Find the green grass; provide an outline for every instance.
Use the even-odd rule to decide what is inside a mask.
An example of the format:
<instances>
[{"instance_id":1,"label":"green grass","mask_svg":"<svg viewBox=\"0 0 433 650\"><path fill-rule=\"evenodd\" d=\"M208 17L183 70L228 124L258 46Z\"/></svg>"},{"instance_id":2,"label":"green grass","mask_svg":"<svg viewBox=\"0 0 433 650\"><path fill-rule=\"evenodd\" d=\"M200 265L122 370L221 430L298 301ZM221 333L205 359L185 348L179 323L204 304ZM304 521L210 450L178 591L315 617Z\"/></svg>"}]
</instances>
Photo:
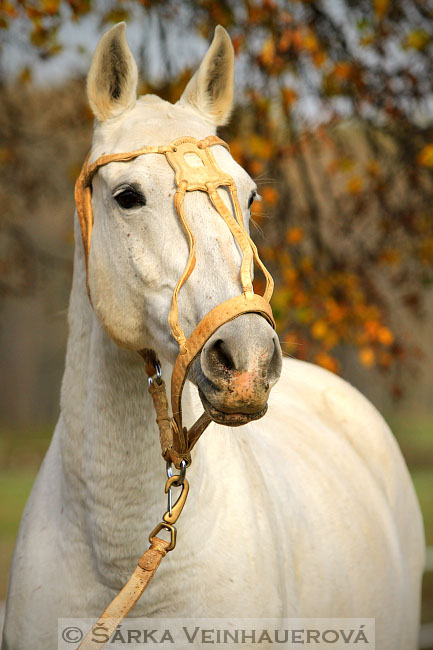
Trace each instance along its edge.
<instances>
[{"instance_id":1,"label":"green grass","mask_svg":"<svg viewBox=\"0 0 433 650\"><path fill-rule=\"evenodd\" d=\"M397 417L390 416L387 420L398 441L409 468L427 467L433 471L433 416L423 415L409 415L405 416L401 415Z\"/></svg>"},{"instance_id":2,"label":"green grass","mask_svg":"<svg viewBox=\"0 0 433 650\"><path fill-rule=\"evenodd\" d=\"M21 471L6 470L0 472L0 492L2 496L0 503L0 534L3 539L10 539L13 541L17 532L17 524L20 520L23 508L31 489L35 476L35 471L25 469Z\"/></svg>"},{"instance_id":3,"label":"green grass","mask_svg":"<svg viewBox=\"0 0 433 650\"><path fill-rule=\"evenodd\" d=\"M27 468L37 469L42 461L49 444L52 434L52 430L44 428L29 430L15 430L2 426L0 429L0 472L4 469L16 469L18 472L20 468Z\"/></svg>"},{"instance_id":4,"label":"green grass","mask_svg":"<svg viewBox=\"0 0 433 650\"><path fill-rule=\"evenodd\" d=\"M0 600L4 599L6 595L10 562L12 557L16 537L23 510L37 473L38 469L50 442L51 433L49 429L22 430L18 431L1 426L0 431Z\"/></svg>"},{"instance_id":5,"label":"green grass","mask_svg":"<svg viewBox=\"0 0 433 650\"><path fill-rule=\"evenodd\" d=\"M25 469L21 470L0 470L0 492L1 496L0 503L0 600L5 598L6 594L9 567L12 556L15 540L23 510L34 481L36 473L34 469Z\"/></svg>"},{"instance_id":6,"label":"green grass","mask_svg":"<svg viewBox=\"0 0 433 650\"><path fill-rule=\"evenodd\" d=\"M433 545L433 469L424 468L424 467L422 468L416 468L411 471L411 474L418 497L423 515L424 523L426 534L426 541L427 545Z\"/></svg>"}]
</instances>

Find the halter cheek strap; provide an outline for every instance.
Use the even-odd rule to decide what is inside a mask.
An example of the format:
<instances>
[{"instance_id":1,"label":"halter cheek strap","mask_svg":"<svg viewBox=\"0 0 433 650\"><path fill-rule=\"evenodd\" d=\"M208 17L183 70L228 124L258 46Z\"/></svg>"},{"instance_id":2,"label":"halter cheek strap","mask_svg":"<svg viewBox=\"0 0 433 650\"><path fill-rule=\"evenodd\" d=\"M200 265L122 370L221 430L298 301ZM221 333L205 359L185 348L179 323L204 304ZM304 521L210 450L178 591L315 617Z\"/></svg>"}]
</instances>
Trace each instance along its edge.
<instances>
[{"instance_id":1,"label":"halter cheek strap","mask_svg":"<svg viewBox=\"0 0 433 650\"><path fill-rule=\"evenodd\" d=\"M172 418L169 417L164 382L152 382L149 389L156 409L163 457L179 467L182 460L190 464L190 450L211 420L205 413L188 432L182 425L181 397L188 370L206 342L219 327L242 314L249 313L259 313L275 328L272 312L269 302L273 291L273 279L260 259L256 247L246 230L234 180L217 165L211 147L219 145L229 149L228 145L215 135L199 141L189 136L174 140L170 145L145 147L133 152L103 155L90 165L87 156L75 187L75 198L85 254L87 291L91 300L88 278L88 263L93 223L92 198L92 179L100 168L112 162L128 162L142 155L151 153L164 155L175 174L176 191L174 199L175 208L189 245L189 254L185 268L174 289L168 319L171 332L179 346L179 353L172 373L171 398ZM184 213L184 196L189 191L201 191L207 193L213 206L225 222L240 248L242 255L240 276L243 293L222 303L210 311L200 322L187 340L179 323L178 296L181 289L194 270L196 259L196 249L195 238ZM252 268L254 260L265 275L266 285L263 297L254 293L252 283ZM156 356L152 350L142 350L141 354L145 360L148 374L153 375ZM231 199L234 215L230 212L217 189L221 187L227 188Z\"/></svg>"},{"instance_id":2,"label":"halter cheek strap","mask_svg":"<svg viewBox=\"0 0 433 650\"><path fill-rule=\"evenodd\" d=\"M170 417L164 382L160 377L160 367L154 351L149 349L139 351L144 360L149 378L149 389L157 416L162 453L164 459L182 470L179 476L169 476L165 490L169 495L169 507L163 518L149 536L150 546L140 559L136 568L130 578L80 644L79 650L94 650L101 647L100 639L95 639L94 631L104 629L107 641L117 626L137 602L167 552L174 548L176 541L176 529L174 525L182 511L188 492L188 483L185 477L185 468L191 461L190 451L212 419L205 412L189 430L182 426L181 396L189 368L208 340L219 327L242 314L259 313L275 328L270 302L274 282L260 259L256 248L245 229L234 180L219 168L211 150L213 145L221 145L228 149L228 145L216 136L210 136L200 141L190 137L179 138L168 145L159 147L146 147L133 152L104 155L89 165L87 156L75 187L75 198L85 254L87 291L91 300L88 279L88 263L93 222L92 201L92 179L99 168L111 162L127 162L147 153L163 154L174 171L177 189L174 200L175 208L189 245L189 253L186 266L174 289L168 320L171 331L179 346L179 353L172 372L171 393L172 418ZM178 315L178 293L193 271L196 260L194 235L186 219L183 208L185 194L189 191L202 191L208 194L213 205L230 230L242 253L240 273L242 293L218 305L204 316L187 339L180 326ZM266 277L266 288L263 296L254 294L252 283L252 267L254 259ZM226 206L218 192L218 187L226 187L231 198L234 215ZM171 505L171 490L174 485L181 486L181 493L175 504ZM170 543L158 538L156 534L163 529L170 531ZM155 368L158 375L154 381Z\"/></svg>"}]
</instances>

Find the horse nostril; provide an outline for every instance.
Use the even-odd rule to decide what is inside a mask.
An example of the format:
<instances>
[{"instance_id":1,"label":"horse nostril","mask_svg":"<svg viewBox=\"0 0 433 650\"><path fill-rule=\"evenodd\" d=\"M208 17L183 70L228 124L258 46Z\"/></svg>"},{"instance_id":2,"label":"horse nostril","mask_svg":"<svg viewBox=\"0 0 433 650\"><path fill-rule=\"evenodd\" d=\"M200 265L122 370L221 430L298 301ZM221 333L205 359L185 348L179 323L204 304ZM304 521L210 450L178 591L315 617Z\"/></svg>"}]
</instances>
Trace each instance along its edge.
<instances>
[{"instance_id":1,"label":"horse nostril","mask_svg":"<svg viewBox=\"0 0 433 650\"><path fill-rule=\"evenodd\" d=\"M263 317L257 314L245 314L240 318L222 325L217 334L210 337L200 353L200 362L202 377L201 388L216 407L218 399L224 408L236 408L244 411L249 408L259 410L263 407L270 390L278 379L281 371L281 353L278 338Z\"/></svg>"},{"instance_id":2,"label":"horse nostril","mask_svg":"<svg viewBox=\"0 0 433 650\"><path fill-rule=\"evenodd\" d=\"M279 345L275 342L279 340L275 337L273 341L274 349L273 354L267 369L267 379L266 383L267 387L266 389L268 390L270 385L272 387L278 380L281 374L282 362Z\"/></svg>"},{"instance_id":3,"label":"horse nostril","mask_svg":"<svg viewBox=\"0 0 433 650\"><path fill-rule=\"evenodd\" d=\"M215 370L232 372L235 368L235 364L229 350L222 339L217 339L207 351L207 360L211 367Z\"/></svg>"}]
</instances>

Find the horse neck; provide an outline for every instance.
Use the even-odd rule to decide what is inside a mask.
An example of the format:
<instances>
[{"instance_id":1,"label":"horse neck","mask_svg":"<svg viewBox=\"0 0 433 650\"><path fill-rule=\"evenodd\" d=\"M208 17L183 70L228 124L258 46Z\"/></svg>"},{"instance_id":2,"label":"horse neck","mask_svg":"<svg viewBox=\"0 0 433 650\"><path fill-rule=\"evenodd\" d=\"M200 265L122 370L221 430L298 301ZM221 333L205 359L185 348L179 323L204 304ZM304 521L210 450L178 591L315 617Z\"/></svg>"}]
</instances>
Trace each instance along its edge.
<instances>
[{"instance_id":1,"label":"horse neck","mask_svg":"<svg viewBox=\"0 0 433 650\"><path fill-rule=\"evenodd\" d=\"M78 232L74 266L74 273L69 312L70 329L61 400L61 425L59 429L64 481L63 499L71 508L81 528L85 528L91 546L98 549L107 564L122 547L122 554L128 554L125 544L125 530L130 541L130 554L142 553L143 539L161 518L165 504L164 490L165 474L152 402L147 390L147 381L143 362L136 352L121 349L108 338L95 317L86 293L84 261ZM164 375L167 380L172 369L164 363Z\"/></svg>"}]
</instances>

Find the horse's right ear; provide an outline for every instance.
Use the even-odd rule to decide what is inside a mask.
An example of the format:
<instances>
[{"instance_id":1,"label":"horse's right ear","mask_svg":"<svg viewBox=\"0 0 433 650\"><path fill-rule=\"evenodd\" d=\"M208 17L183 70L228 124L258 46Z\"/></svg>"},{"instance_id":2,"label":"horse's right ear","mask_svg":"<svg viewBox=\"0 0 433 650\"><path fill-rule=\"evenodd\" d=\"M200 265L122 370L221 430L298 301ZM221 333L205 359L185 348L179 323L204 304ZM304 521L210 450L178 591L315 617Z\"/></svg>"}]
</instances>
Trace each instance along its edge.
<instances>
[{"instance_id":1,"label":"horse's right ear","mask_svg":"<svg viewBox=\"0 0 433 650\"><path fill-rule=\"evenodd\" d=\"M129 110L135 105L136 99L137 77L137 66L126 41L126 24L122 22L115 25L102 36L95 51L87 80L87 92L90 105L96 118L101 122L109 118L116 117Z\"/></svg>"}]
</instances>

